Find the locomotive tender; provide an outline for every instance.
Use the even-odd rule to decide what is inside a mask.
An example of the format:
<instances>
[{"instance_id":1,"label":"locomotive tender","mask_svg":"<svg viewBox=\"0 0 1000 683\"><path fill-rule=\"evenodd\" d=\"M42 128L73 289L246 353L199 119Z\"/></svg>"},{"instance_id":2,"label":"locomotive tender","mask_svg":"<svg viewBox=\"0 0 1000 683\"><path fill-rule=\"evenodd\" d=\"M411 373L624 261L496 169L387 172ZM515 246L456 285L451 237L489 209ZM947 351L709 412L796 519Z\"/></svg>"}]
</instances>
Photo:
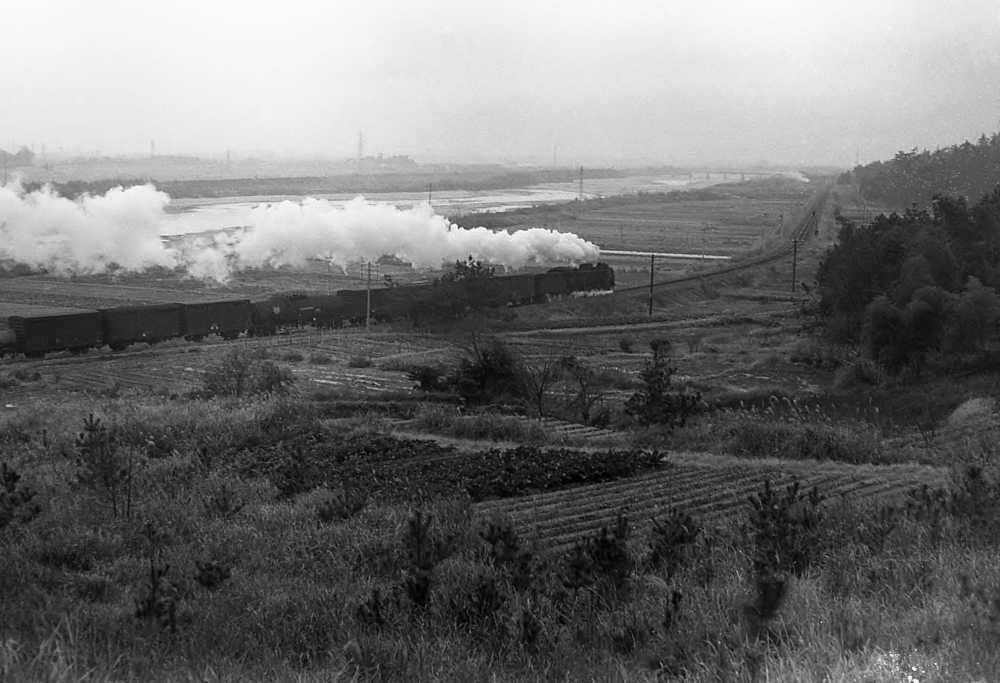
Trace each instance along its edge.
<instances>
[{"instance_id":1,"label":"locomotive tender","mask_svg":"<svg viewBox=\"0 0 1000 683\"><path fill-rule=\"evenodd\" d=\"M42 307L37 312L7 316L7 330L0 329L0 358L7 354L38 358L47 353L66 350L77 354L107 345L114 351L121 351L136 343L154 344L165 340L182 337L189 341L199 341L213 334L225 339L237 339L239 335L262 336L274 334L283 329L309 326L328 329L364 322L370 309L373 320L388 320L408 317L407 302L421 295L430 295L435 285L427 284L368 290L342 290L334 294L298 292L279 294L260 300L238 299L191 303L173 303L125 306L93 310L87 309ZM606 263L549 269L547 273L510 275L491 278L509 306L541 302L578 292L614 290L614 271ZM407 297L394 296L400 291L405 292Z\"/></svg>"}]
</instances>

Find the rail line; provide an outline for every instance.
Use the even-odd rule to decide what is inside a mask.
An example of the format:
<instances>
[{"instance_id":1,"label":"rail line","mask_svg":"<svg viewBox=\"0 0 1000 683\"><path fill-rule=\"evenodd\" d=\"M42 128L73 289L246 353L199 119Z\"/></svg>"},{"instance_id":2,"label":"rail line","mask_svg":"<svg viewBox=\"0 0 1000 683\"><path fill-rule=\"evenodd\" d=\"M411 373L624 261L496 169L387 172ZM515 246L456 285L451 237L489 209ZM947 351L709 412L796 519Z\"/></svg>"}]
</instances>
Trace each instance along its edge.
<instances>
[{"instance_id":1,"label":"rail line","mask_svg":"<svg viewBox=\"0 0 1000 683\"><path fill-rule=\"evenodd\" d=\"M650 285L641 285L615 289L612 295L667 287L720 277L769 264L791 255L796 243L802 243L810 232L817 228L823 208L833 185L828 184L817 191L806 210L806 214L793 231L792 238L779 248L767 255L710 271L703 271L679 278L657 282Z\"/></svg>"}]
</instances>

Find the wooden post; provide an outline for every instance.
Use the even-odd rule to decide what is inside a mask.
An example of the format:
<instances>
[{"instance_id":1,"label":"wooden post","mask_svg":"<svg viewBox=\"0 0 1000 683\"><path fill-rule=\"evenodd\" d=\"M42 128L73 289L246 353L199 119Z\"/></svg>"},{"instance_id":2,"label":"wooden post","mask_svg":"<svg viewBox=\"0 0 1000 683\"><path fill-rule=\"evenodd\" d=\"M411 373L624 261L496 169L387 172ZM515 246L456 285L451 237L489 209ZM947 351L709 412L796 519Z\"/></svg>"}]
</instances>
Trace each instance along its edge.
<instances>
[{"instance_id":1,"label":"wooden post","mask_svg":"<svg viewBox=\"0 0 1000 683\"><path fill-rule=\"evenodd\" d=\"M366 334L368 334L370 330L371 308L371 262L368 263L367 282L366 318Z\"/></svg>"},{"instance_id":2,"label":"wooden post","mask_svg":"<svg viewBox=\"0 0 1000 683\"><path fill-rule=\"evenodd\" d=\"M796 278L797 250L797 246L798 240L793 238L793 254L792 269L791 290L793 294L795 292Z\"/></svg>"},{"instance_id":3,"label":"wooden post","mask_svg":"<svg viewBox=\"0 0 1000 683\"><path fill-rule=\"evenodd\" d=\"M655 252L651 256L650 286L649 297L649 304L648 313L650 317L652 316L653 306L653 287L654 283L655 263Z\"/></svg>"}]
</instances>

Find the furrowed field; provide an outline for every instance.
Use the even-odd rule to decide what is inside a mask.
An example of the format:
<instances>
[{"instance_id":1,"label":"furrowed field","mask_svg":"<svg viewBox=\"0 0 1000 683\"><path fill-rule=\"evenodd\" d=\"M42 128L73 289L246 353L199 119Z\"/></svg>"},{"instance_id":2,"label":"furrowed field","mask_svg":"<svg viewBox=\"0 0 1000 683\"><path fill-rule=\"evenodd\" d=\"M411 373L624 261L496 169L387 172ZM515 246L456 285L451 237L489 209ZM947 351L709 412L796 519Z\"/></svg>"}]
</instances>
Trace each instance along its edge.
<instances>
[{"instance_id":1,"label":"furrowed field","mask_svg":"<svg viewBox=\"0 0 1000 683\"><path fill-rule=\"evenodd\" d=\"M223 342L173 342L121 352L2 361L0 374L0 681L380 680L625 681L982 681L1000 672L1000 556L995 372L967 365L963 374L886 377L816 333L810 292L790 292L791 260L654 291L652 316L646 291L559 300L542 305L478 312L456 324L415 328L405 322ZM691 251L707 240L709 253L765 253L781 241L776 216L796 225L823 180L809 183L753 181L710 190L735 197L651 195L603 199L492 217L506 229L543 224L626 250ZM318 265L307 272L256 270L212 291L164 274L63 282L47 275L0 281L0 298L12 305L116 301L322 288L332 275ZM797 280L811 283L821 254L834 238L833 211L853 207L850 188L837 186L824 206L819 228L798 251ZM648 263L619 267L618 283L649 281ZM691 266L676 263L656 276L668 280Z\"/></svg>"}]
</instances>

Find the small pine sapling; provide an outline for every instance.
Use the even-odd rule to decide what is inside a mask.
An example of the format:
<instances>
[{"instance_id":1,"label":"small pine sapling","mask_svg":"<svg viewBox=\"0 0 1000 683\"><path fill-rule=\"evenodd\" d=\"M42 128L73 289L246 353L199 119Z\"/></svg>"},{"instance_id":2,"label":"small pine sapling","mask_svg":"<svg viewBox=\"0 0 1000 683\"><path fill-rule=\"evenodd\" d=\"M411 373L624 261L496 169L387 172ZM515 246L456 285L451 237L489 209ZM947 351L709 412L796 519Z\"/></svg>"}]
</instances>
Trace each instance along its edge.
<instances>
[{"instance_id":1,"label":"small pine sapling","mask_svg":"<svg viewBox=\"0 0 1000 683\"><path fill-rule=\"evenodd\" d=\"M652 569L664 569L668 582L686 562L690 554L690 549L701 533L701 528L697 521L690 515L680 510L672 509L663 520L652 520L652 536L649 543L650 548L647 563Z\"/></svg>"},{"instance_id":2,"label":"small pine sapling","mask_svg":"<svg viewBox=\"0 0 1000 683\"><path fill-rule=\"evenodd\" d=\"M79 477L80 482L104 494L110 501L114 518L118 518L120 514L126 517L131 516L134 470L134 459L130 448L127 457L122 457L118 447L118 439L114 429L110 430L91 414L84 421L83 431L77 436L75 444L77 449L76 464L81 470Z\"/></svg>"},{"instance_id":3,"label":"small pine sapling","mask_svg":"<svg viewBox=\"0 0 1000 683\"><path fill-rule=\"evenodd\" d=\"M435 546L430 531L433 521L433 517L418 510L409 518L405 543L410 562L404 582L406 592L412 603L419 608L426 608L430 603L433 580L433 571L436 565Z\"/></svg>"},{"instance_id":4,"label":"small pine sapling","mask_svg":"<svg viewBox=\"0 0 1000 683\"><path fill-rule=\"evenodd\" d=\"M16 520L26 523L35 517L39 512L38 506L31 503L36 494L32 489L24 485L18 485L21 476L5 462L0 464L0 529L4 528Z\"/></svg>"},{"instance_id":5,"label":"small pine sapling","mask_svg":"<svg viewBox=\"0 0 1000 683\"><path fill-rule=\"evenodd\" d=\"M162 552L166 537L151 523L147 523L145 531L147 542L147 555L149 563L148 583L144 585L141 594L135 598L135 615L137 619L155 622L162 627L168 627L172 633L176 633L176 614L178 602L174 588L166 578L171 566L161 561Z\"/></svg>"}]
</instances>

